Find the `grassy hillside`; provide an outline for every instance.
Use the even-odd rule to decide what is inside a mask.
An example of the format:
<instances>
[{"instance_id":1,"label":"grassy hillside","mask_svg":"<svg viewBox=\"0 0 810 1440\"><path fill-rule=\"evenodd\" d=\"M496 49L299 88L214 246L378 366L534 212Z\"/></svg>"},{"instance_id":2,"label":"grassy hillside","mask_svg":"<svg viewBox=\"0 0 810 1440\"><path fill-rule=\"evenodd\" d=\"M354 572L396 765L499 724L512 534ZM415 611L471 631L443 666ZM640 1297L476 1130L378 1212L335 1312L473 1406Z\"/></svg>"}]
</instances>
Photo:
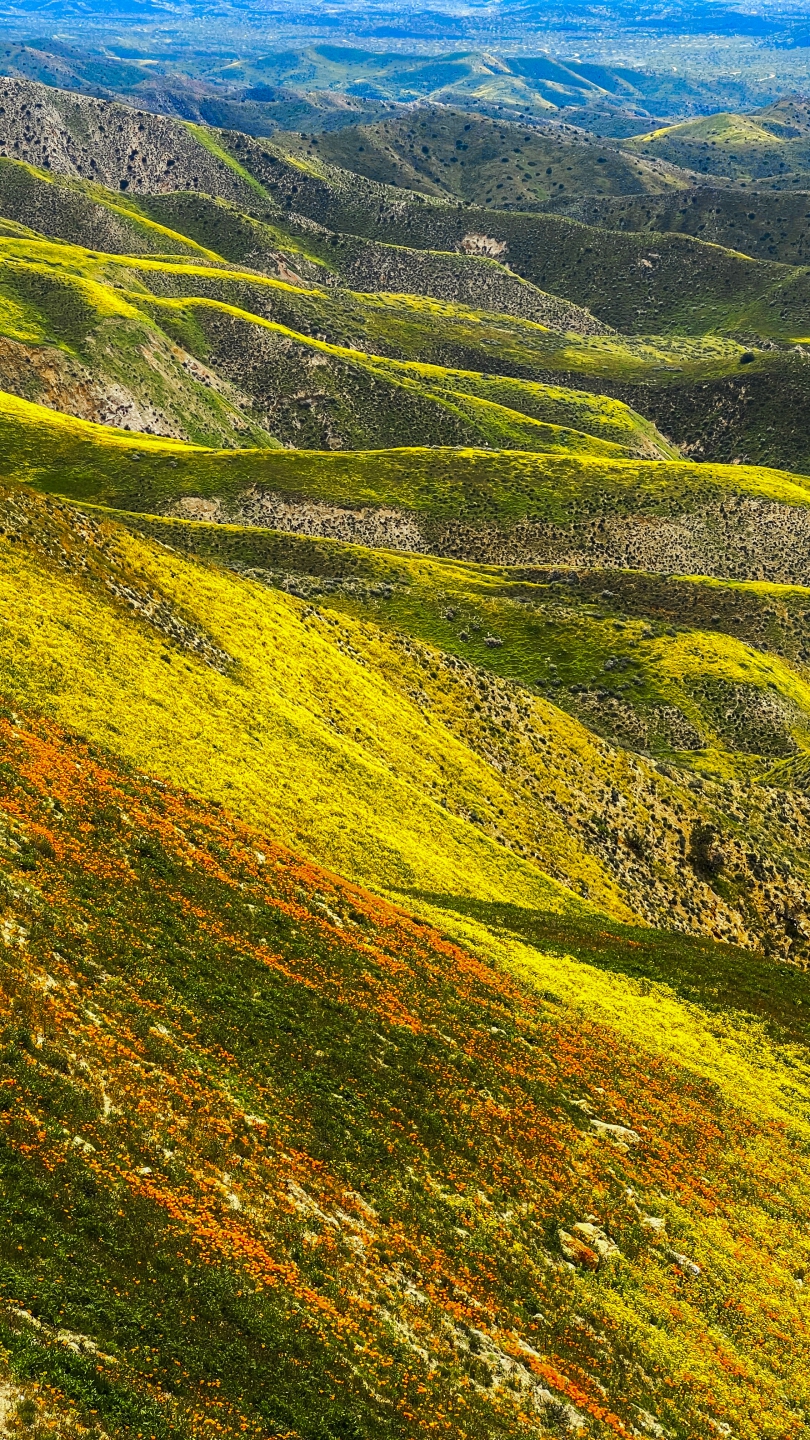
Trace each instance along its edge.
<instances>
[{"instance_id":1,"label":"grassy hillside","mask_svg":"<svg viewBox=\"0 0 810 1440\"><path fill-rule=\"evenodd\" d=\"M0 375L4 384L24 397L95 420L130 429L222 445L275 443L268 430L246 413L241 392L181 347L120 291L91 278L96 263L89 263L87 253L41 241L13 241L22 248L0 263Z\"/></svg>"},{"instance_id":2,"label":"grassy hillside","mask_svg":"<svg viewBox=\"0 0 810 1440\"><path fill-rule=\"evenodd\" d=\"M216 262L222 257L241 268L255 269L294 284L346 285L357 291L382 290L426 295L514 315L579 333L602 333L606 328L578 307L537 289L489 255L463 252L426 252L334 233L268 206L260 219L225 200L187 190L146 197L117 193L91 182L56 176L21 161L0 161L0 205L5 233L39 239L45 236L86 249L119 254L189 254Z\"/></svg>"},{"instance_id":3,"label":"grassy hillside","mask_svg":"<svg viewBox=\"0 0 810 1440\"><path fill-rule=\"evenodd\" d=\"M662 196L580 196L552 201L555 211L592 225L618 230L684 233L765 261L777 261L792 265L806 265L810 254L807 224L810 200L806 192L773 195L759 190L753 194L738 187L719 190L707 186Z\"/></svg>"},{"instance_id":4,"label":"grassy hillside","mask_svg":"<svg viewBox=\"0 0 810 1440\"><path fill-rule=\"evenodd\" d=\"M3 159L0 163L0 209L5 217L18 221L38 232L99 250L126 253L193 254L216 260L214 252L164 225L156 223L122 202L122 196L93 183L71 180L17 160Z\"/></svg>"},{"instance_id":5,"label":"grassy hillside","mask_svg":"<svg viewBox=\"0 0 810 1440\"><path fill-rule=\"evenodd\" d=\"M397 556L331 541L267 531L129 515L125 522L180 551L195 553L338 612L369 617L377 625L405 633L492 674L539 691L598 731L621 743L683 763L695 758L703 774L714 768L722 775L742 759L741 774L751 775L758 755L761 774L769 774L775 760L805 752L810 731L810 695L804 677L810 654L810 589L753 582L727 582L596 568L586 571L465 566L457 561Z\"/></svg>"},{"instance_id":6,"label":"grassy hillside","mask_svg":"<svg viewBox=\"0 0 810 1440\"><path fill-rule=\"evenodd\" d=\"M25 162L58 175L88 180L124 193L189 187L237 200L251 197L252 186L214 150L201 145L192 130L175 119L92 97L16 79L1 78L2 110L0 117L0 157Z\"/></svg>"},{"instance_id":7,"label":"grassy hillside","mask_svg":"<svg viewBox=\"0 0 810 1440\"><path fill-rule=\"evenodd\" d=\"M652 333L675 329L696 335L712 329L738 330L785 339L808 329L805 273L765 264L754 265L734 253L681 236L659 235L651 246L648 236L623 235L621 241L595 228L579 229L561 217L503 212L488 207L472 210L399 191L314 158L314 146L305 155L289 155L280 144L192 126L183 131L181 170L157 173L149 146L157 146L159 135L148 136L151 118L135 148L139 163L115 170L115 155L98 175L116 189L126 181L126 194L203 188L273 223L291 210L333 230L411 249L477 252L504 263L534 285L591 310L602 320L625 332ZM19 203L12 217L39 230L34 200L26 211ZM93 125L115 129L115 113L96 108L91 118ZM70 174L92 174L89 150L85 161L73 163ZM216 250L215 236L196 230L196 243ZM174 234L167 248L183 242L169 215L163 222ZM113 211L104 226L131 223ZM110 147L99 129L100 154ZM308 244L299 242L290 249L306 253ZM685 266L691 275L689 287L682 284ZM17 169L11 188L23 186ZM50 184L50 192L60 196L63 190ZM136 210L131 224L141 224Z\"/></svg>"},{"instance_id":8,"label":"grassy hillside","mask_svg":"<svg viewBox=\"0 0 810 1440\"><path fill-rule=\"evenodd\" d=\"M237 308L209 301L185 300L150 306L167 332L183 340L228 380L242 384L264 426L278 437L310 449L370 448L400 444L483 444L496 449L550 450L618 457L632 455L660 458L677 453L650 424L620 403L572 389L420 363L391 360L308 338ZM486 318L458 310L448 317L455 328L478 326ZM469 354L465 350L439 345L439 354ZM395 308L394 304L383 307L383 321ZM429 328L439 333L443 316Z\"/></svg>"},{"instance_id":9,"label":"grassy hillside","mask_svg":"<svg viewBox=\"0 0 810 1440\"><path fill-rule=\"evenodd\" d=\"M652 426L613 400L596 401L576 391L461 372L443 366L385 361L385 353L490 365L531 375L540 356L566 364L570 346L580 347L585 368L602 367L611 353L532 323L405 296L339 294L218 267L177 265L163 259L108 256L50 242L7 239L0 280L5 296L5 365L0 354L0 372L11 390L95 420L114 420L131 428L210 443L292 442L313 448L359 448L407 443L476 444L525 449L572 449L588 453L673 454ZM619 344L631 373L658 361L658 352Z\"/></svg>"},{"instance_id":10,"label":"grassy hillside","mask_svg":"<svg viewBox=\"0 0 810 1440\"><path fill-rule=\"evenodd\" d=\"M676 437L683 456L702 460L782 466L795 472L810 473L810 446L804 421L810 376L805 343L782 350L746 351L745 365L727 365L725 372L698 378L676 372L648 378L637 384L615 384L604 378L598 382L599 391L607 391L649 416L665 434ZM582 376L581 383L593 384Z\"/></svg>"},{"instance_id":11,"label":"grassy hillside","mask_svg":"<svg viewBox=\"0 0 810 1440\"><path fill-rule=\"evenodd\" d=\"M753 881L721 892L706 885L699 861L687 883L680 872L688 828L709 821L722 829L745 874L749 866L737 836L763 828L764 853L792 853L793 839L777 838L770 818L729 821L726 809L752 806L740 784L756 748L713 714L722 687L774 694L770 730L784 735L761 746L760 774L803 744L804 682L786 658L763 662L741 637L724 645L687 626L677 648L636 620L614 654L643 658L639 706L667 750L694 751L695 722L705 730L705 755L687 757L733 789L696 801L689 785L665 783L649 763L612 750L549 701L552 647L571 648L559 679L575 689L564 702L591 721L581 689L599 688L597 655L613 627L611 613L567 612L554 591L548 614L508 585L500 602L498 577L457 574L444 579L428 566L408 581L406 560L391 593L392 613L320 614L307 599L181 559L180 554L75 518L72 511L12 490L6 499L4 677L24 705L40 707L145 769L220 801L352 878L400 893L467 898L551 909L581 908L571 886L622 919L637 913L663 924L676 904L685 928L707 928L736 939L771 931L770 906L794 904L788 870L768 899ZM149 453L121 435L114 445L149 497ZM617 845L615 805L621 796L626 837L660 828L658 844L638 853L625 837ZM160 446L163 473L173 481L181 447ZM83 466L85 494L107 459L96 442L94 462ZM260 531L240 564L264 572ZM61 491L71 488L70 468L61 463L55 481ZM481 665L488 649L504 649L504 658ZM15 474L25 474L19 454L10 458Z\"/></svg>"},{"instance_id":12,"label":"grassy hillside","mask_svg":"<svg viewBox=\"0 0 810 1440\"><path fill-rule=\"evenodd\" d=\"M808 491L801 477L754 467L600 459L582 454L546 455L466 449L415 448L351 454L279 450L210 451L99 427L5 396L0 413L6 474L69 497L131 509L167 512L330 535L396 549L427 550L479 561L615 565L804 584L808 527Z\"/></svg>"},{"instance_id":13,"label":"grassy hillside","mask_svg":"<svg viewBox=\"0 0 810 1440\"><path fill-rule=\"evenodd\" d=\"M647 237L603 240L599 230L576 231L560 217L511 214L487 206L473 212L424 196L420 198L315 159L312 146L306 155L289 155L280 144L194 126L179 129L174 122L104 107L103 103L44 91L33 140L14 155L40 167L46 158L51 171L103 182L127 195L201 189L269 219L289 209L333 230L412 248L451 251L479 246L540 288L594 310L599 318L621 330L648 333L674 328L697 334L712 328L749 330L785 338L808 329L803 276L766 266L756 269L733 254L670 235L654 242L658 260L650 260ZM7 82L7 124L12 130L30 92L15 82ZM157 155L168 150L177 157L169 171ZM48 141L46 120L51 121L60 142ZM690 286L681 284L685 265L690 271ZM688 297L701 294L696 307Z\"/></svg>"},{"instance_id":14,"label":"grassy hillside","mask_svg":"<svg viewBox=\"0 0 810 1440\"><path fill-rule=\"evenodd\" d=\"M289 154L336 165L380 183L483 206L523 210L534 208L561 191L593 194L667 193L687 183L669 170L586 135L574 139L560 131L527 129L448 109L427 108L394 118L322 136L277 136L276 143Z\"/></svg>"},{"instance_id":15,"label":"grassy hillside","mask_svg":"<svg viewBox=\"0 0 810 1440\"><path fill-rule=\"evenodd\" d=\"M689 1434L709 1417L749 1437L788 1426L803 1397L804 1192L798 1180L805 1122L803 973L700 938L701 931L775 944L805 860L806 803L789 793L671 775L604 744L542 697L420 640L399 594L396 638L374 606L361 617L217 571L13 486L3 496L0 578L6 902L2 979L10 1012L2 1063L13 1100L1 1143L8 1301L2 1315L6 1395L23 1424L101 1422L107 1434L193 1434L202 1417L232 1435L283 1425L303 1436L421 1434L440 1409L449 1432L514 1434L563 1425L605 1437L643 1413ZM413 614L445 596L498 612L497 579L414 560L404 573ZM439 935L284 848L293 834L303 848L391 890L440 922ZM617 925L632 896L697 938ZM591 891L586 901L541 871L541 853ZM354 577L382 579L384 558L355 554ZM781 1328L790 1323L795 1367L786 1399ZM283 1356L269 1378L261 1347ZM324 545L322 571L340 570Z\"/></svg>"},{"instance_id":16,"label":"grassy hillside","mask_svg":"<svg viewBox=\"0 0 810 1440\"><path fill-rule=\"evenodd\" d=\"M194 262L154 255L124 256L9 234L2 244L6 344L0 343L0 382L25 397L93 420L215 445L267 444L270 437L311 447L389 446L404 443L453 443L545 449L570 442L522 422L521 415L627 445L636 453L667 452L662 437L614 404L617 400L650 418L689 455L728 463L740 459L807 472L810 460L802 417L806 403L807 368L802 355L716 338L632 338L603 334L588 314L523 282L492 257L422 251L394 246L261 222L226 204L192 194L149 203L173 235L184 224L214 247ZM514 308L510 319L441 297L460 294ZM433 364L433 372L369 364L368 353ZM737 310L735 322L766 330L771 323L757 303ZM783 268L782 305L788 289L801 296L805 272ZM218 250L271 272L264 277L214 258ZM374 287L393 286L399 294L346 291L351 280ZM533 381L534 389L495 382L493 373ZM498 411L469 402L473 370L478 399L498 401ZM654 285L662 252L652 251L645 274ZM582 397L582 387L615 398L594 402ZM610 409L622 422L606 431L603 422ZM793 309L798 334L806 308L802 302ZM536 381L545 383L544 402L538 409ZM167 298L194 298L192 305L165 304ZM572 263L600 259L571 252ZM594 427L594 404L603 418ZM27 185L31 172L17 166Z\"/></svg>"},{"instance_id":17,"label":"grassy hillside","mask_svg":"<svg viewBox=\"0 0 810 1440\"><path fill-rule=\"evenodd\" d=\"M14 1440L555 1440L802 1439L810 1415L809 1204L803 1159L810 1136L810 480L749 458L810 456L803 427L810 274L678 235L609 231L518 206L548 204L551 187L681 193L682 174L616 145L502 126L442 108L453 91L479 106L567 99L612 111L642 93L628 71L483 56L384 56L325 48L265 59L263 76L219 77L225 118L235 84L266 86L303 62L327 84L347 69L440 102L340 137L251 138L10 81L0 81L0 477L0 1430ZM778 145L803 127L800 105L756 119Z\"/></svg>"},{"instance_id":18,"label":"grassy hillside","mask_svg":"<svg viewBox=\"0 0 810 1440\"><path fill-rule=\"evenodd\" d=\"M787 339L799 333L806 310L806 270L753 260L744 255L682 235L609 232L548 213L529 214L449 205L433 197L403 193L303 156L296 161L245 137L223 137L239 167L248 168L270 199L331 229L412 247L445 251L476 246L499 259L534 284L590 310L600 319L624 333L656 334L670 330L696 335L715 330L738 330Z\"/></svg>"},{"instance_id":19,"label":"grassy hillside","mask_svg":"<svg viewBox=\"0 0 810 1440\"><path fill-rule=\"evenodd\" d=\"M145 509L164 508L190 495L238 505L258 487L314 501L383 508L395 505L433 522L453 521L509 528L529 519L563 525L577 519L633 514L688 515L709 503L747 497L753 502L803 509L810 493L799 477L749 466L722 466L501 453L470 449L416 448L354 454L335 454L275 449L220 452L92 425L4 395L0 412L6 473L73 498Z\"/></svg>"},{"instance_id":20,"label":"grassy hillside","mask_svg":"<svg viewBox=\"0 0 810 1440\"><path fill-rule=\"evenodd\" d=\"M564 928L513 948L519 980L183 792L150 783L56 726L5 711L2 875L15 897L6 913L1 985L9 1008L2 1059L4 1091L15 1100L2 1119L4 1395L8 1429L124 1436L293 1432L302 1437L382 1436L451 1433L622 1435L641 1415L686 1433L730 1423L741 1437L790 1432L805 1400L805 1199L798 1168L804 1125L805 979L728 948L672 943L608 926L598 935ZM643 1017L652 1009L668 1016L669 1052L649 1038ZM733 980L733 995L700 986L706 969ZM787 1378L780 1333L789 1323L793 1342Z\"/></svg>"},{"instance_id":21,"label":"grassy hillside","mask_svg":"<svg viewBox=\"0 0 810 1440\"><path fill-rule=\"evenodd\" d=\"M539 370L579 370L585 375L641 380L667 370L704 378L738 372L747 347L733 339L714 336L629 336L567 332L509 315L500 315L408 294L335 292L225 267L145 257L106 256L69 247L11 238L0 241L0 250L21 276L33 266L41 292L48 296L47 274L53 269L64 272L64 285L73 286L76 276L114 288L109 304L120 307L122 290L127 304L149 309L153 298L207 299L316 339L384 356L450 364L466 364L484 374L495 366L504 374L534 378ZM795 325L805 318L802 294L803 273L782 267L792 279L797 301Z\"/></svg>"},{"instance_id":22,"label":"grassy hillside","mask_svg":"<svg viewBox=\"0 0 810 1440\"><path fill-rule=\"evenodd\" d=\"M810 134L786 134L787 125L780 134L762 124L756 116L721 113L690 120L656 130L626 143L627 147L646 157L657 157L700 173L727 176L737 181L806 187L810 161Z\"/></svg>"},{"instance_id":23,"label":"grassy hillside","mask_svg":"<svg viewBox=\"0 0 810 1440\"><path fill-rule=\"evenodd\" d=\"M433 251L392 244L328 230L293 214L272 212L262 221L226 202L196 193L179 193L139 199L138 206L156 218L181 227L189 236L203 236L233 263L295 281L296 273L283 273L277 263L279 252L283 255L288 272L296 272L319 285L343 284L358 292L380 291L428 296L516 316L563 330L586 334L604 333L608 329L582 308L540 290L489 254L474 252L482 246L469 245L467 250Z\"/></svg>"}]
</instances>

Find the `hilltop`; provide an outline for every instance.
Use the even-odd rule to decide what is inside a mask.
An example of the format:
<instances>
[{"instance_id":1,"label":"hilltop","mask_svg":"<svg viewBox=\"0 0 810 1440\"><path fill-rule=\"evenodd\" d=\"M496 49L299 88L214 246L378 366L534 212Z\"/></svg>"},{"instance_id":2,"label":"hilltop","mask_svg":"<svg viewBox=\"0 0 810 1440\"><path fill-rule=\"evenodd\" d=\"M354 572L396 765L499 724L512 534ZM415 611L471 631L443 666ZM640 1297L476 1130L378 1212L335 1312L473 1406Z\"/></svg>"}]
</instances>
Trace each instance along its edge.
<instances>
[{"instance_id":1,"label":"hilltop","mask_svg":"<svg viewBox=\"0 0 810 1440\"><path fill-rule=\"evenodd\" d=\"M469 230L476 212L413 199L366 228L384 240L331 231L267 200L259 217L230 202L185 191L133 198L92 183L0 161L0 202L19 227L4 241L10 299L4 383L27 398L56 404L83 416L207 443L392 444L407 442L514 444L543 449L566 441L493 408L470 411L470 372L477 371L476 396L541 421L608 438L604 428L591 429L589 391L612 397L653 420L663 435L693 454L727 462L742 458L805 471L810 463L801 417L807 381L803 354L785 343L803 339L809 327L805 270L759 262L685 237L613 234L559 217L488 213L484 231ZM280 410L268 397L271 332L293 400ZM112 328L131 334L124 368L102 338ZM546 401L538 410L539 391L500 384L497 374L546 386ZM644 343L611 335L605 319L625 330L658 332ZM340 189L318 183L309 193L343 206ZM707 326L737 331L739 341L699 338ZM79 242L47 248L39 237L42 230ZM385 366L385 357L434 367L431 372ZM687 293L681 281L687 263L699 289ZM599 308L603 320L559 291ZM329 383L318 356L333 358ZM30 316L22 330L17 305Z\"/></svg>"},{"instance_id":2,"label":"hilltop","mask_svg":"<svg viewBox=\"0 0 810 1440\"><path fill-rule=\"evenodd\" d=\"M805 108L801 125L794 124L800 108L794 103L788 110L774 106L745 115L722 113L690 120L658 129L628 142L627 147L647 157L659 157L699 173L727 176L735 180L760 185L766 182L773 188L796 185L807 190L810 167L810 131ZM786 118L792 114L793 124Z\"/></svg>"}]
</instances>

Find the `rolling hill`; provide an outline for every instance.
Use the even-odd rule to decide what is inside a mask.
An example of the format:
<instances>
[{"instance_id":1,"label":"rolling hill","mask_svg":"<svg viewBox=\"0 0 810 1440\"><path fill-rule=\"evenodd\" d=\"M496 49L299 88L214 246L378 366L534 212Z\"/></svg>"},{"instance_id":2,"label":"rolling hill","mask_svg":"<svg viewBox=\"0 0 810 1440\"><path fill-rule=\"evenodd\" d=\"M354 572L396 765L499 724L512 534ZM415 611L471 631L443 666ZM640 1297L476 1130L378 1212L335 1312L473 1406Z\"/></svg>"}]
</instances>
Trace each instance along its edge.
<instances>
[{"instance_id":1,"label":"rolling hill","mask_svg":"<svg viewBox=\"0 0 810 1440\"><path fill-rule=\"evenodd\" d=\"M578 448L595 453L662 454L673 451L650 425L618 403L558 387L469 373L438 364L385 358L391 355L462 361L503 351L505 368L528 373L536 354L587 345L587 341L531 323L404 296L363 296L278 281L252 272L230 271L224 263L178 264L171 258L110 256L30 238L8 237L0 282L4 296L5 356L0 355L8 389L81 415L180 438L236 444L298 441L326 449L402 442L479 443L521 448Z\"/></svg>"},{"instance_id":2,"label":"rolling hill","mask_svg":"<svg viewBox=\"0 0 810 1440\"><path fill-rule=\"evenodd\" d=\"M359 84L441 100L331 135L255 137L12 79L0 86L0 1029L0 1433L24 1440L556 1440L803 1440L809 1416L807 1141L810 1118L810 449L805 431L810 270L674 231L679 213L712 203L732 226L739 186L712 186L616 143L459 114L444 98L503 104L637 105L632 74L475 54L415 58L323 47L236 66L219 99L257 107L272 86L328 87L336 113L350 65ZM672 229L606 229L601 203L646 207ZM802 115L782 105L756 121L780 146ZM545 211L561 183L580 195L578 217Z\"/></svg>"},{"instance_id":3,"label":"rolling hill","mask_svg":"<svg viewBox=\"0 0 810 1440\"><path fill-rule=\"evenodd\" d=\"M280 143L179 125L171 120L15 82L6 81L6 153L42 168L45 160L52 172L96 181L128 194L202 190L272 223L291 211L334 231L410 248L450 251L464 249L507 262L521 277L592 310L614 328L652 333L673 326L759 326L765 334L786 335L781 319L801 328L802 311L791 316L792 297L783 301L781 292L789 277L776 266L759 270L742 262L739 254L703 246L685 236L663 235L657 242L665 267L650 264L648 235L625 235L620 243L596 227L573 231L564 218L551 215L534 216L444 203L438 197L419 197L322 161L310 146L302 156ZM687 267L704 299L693 322L674 275ZM743 318L728 308L731 293L754 311ZM593 160L593 145L582 142L578 152ZM19 202L12 216L29 223ZM159 157L169 149L174 162L169 168ZM583 268L584 254L598 257Z\"/></svg>"},{"instance_id":4,"label":"rolling hill","mask_svg":"<svg viewBox=\"0 0 810 1440\"><path fill-rule=\"evenodd\" d=\"M14 347L3 368L4 384L30 399L64 405L88 419L133 425L206 443L267 443L269 436L314 445L394 444L433 437L444 443L554 444L556 440L492 410L469 414L469 397L456 406L457 381L444 376L442 394L424 394L424 376L385 374L362 358L370 353L468 372L496 373L571 391L606 394L646 416L687 454L727 463L741 459L805 472L810 466L803 416L808 381L800 342L810 331L804 268L762 261L680 234L632 230L622 235L553 214L481 211L385 186L330 164L304 141L270 150L243 139L180 127L185 169L174 182L145 163L128 178L113 154L106 177L125 192L80 177L94 158L77 125L84 99L56 96L78 137L65 128L63 176L21 161L0 161L0 198L9 220L93 251L154 256L167 273L148 282L173 298L214 299L283 326L294 335L272 341L253 324L195 307L194 325L154 308L136 324L150 326L144 353L160 353L163 378L130 370L125 385L96 344L93 357L66 352L64 339L24 357ZM470 309L497 312L587 337L614 330L657 335L655 341L580 346L500 321L485 339L463 314L368 296L379 291L434 299ZM257 270L282 282L271 298L264 282L219 282L191 270L181 286L159 259L164 254ZM330 384L307 339L362 353L339 359ZM175 146L176 122L127 113L126 126L161 124L149 144ZM704 214L702 192L693 189L659 218L674 229L681 211ZM50 97L37 113L37 89L17 86L12 95L34 115L56 116ZM118 113L97 102L81 125L116 127ZM341 292L314 305L291 301L295 290ZM215 196L163 187L193 181L209 184ZM269 402L282 367L289 398ZM580 199L585 219L610 196ZM113 273L84 261L84 271L108 283ZM737 345L702 338L717 330L738 336ZM531 417L556 424L553 409L533 407ZM589 422L572 419L578 400L563 423L589 433ZM711 192L727 210L736 191ZM696 347L662 337L692 334ZM589 146L571 141L572 153L593 155ZM448 135L460 122L450 113ZM792 233L802 234L798 210Z\"/></svg>"},{"instance_id":5,"label":"rolling hill","mask_svg":"<svg viewBox=\"0 0 810 1440\"><path fill-rule=\"evenodd\" d=\"M778 107L770 107L763 112L746 115L723 113L698 118L661 128L627 142L627 147L648 158L659 157L699 173L725 176L746 184L807 188L810 168L810 128L805 117L801 127L774 118Z\"/></svg>"},{"instance_id":6,"label":"rolling hill","mask_svg":"<svg viewBox=\"0 0 810 1440\"><path fill-rule=\"evenodd\" d=\"M522 210L543 206L550 196L561 191L611 195L672 193L688 183L671 167L653 164L615 146L581 134L572 140L564 130L525 129L446 108L425 107L396 118L324 136L278 137L287 154L323 160L386 185L483 206Z\"/></svg>"},{"instance_id":7,"label":"rolling hill","mask_svg":"<svg viewBox=\"0 0 810 1440\"><path fill-rule=\"evenodd\" d=\"M5 1037L3 1139L5 1405L29 1424L103 1423L108 1434L187 1433L200 1416L229 1436L282 1424L302 1436L420 1433L439 1409L449 1431L621 1434L641 1416L691 1432L711 1419L753 1439L765 1413L784 1428L803 1402L803 1192L795 1183L804 1116L804 881L809 813L785 744L802 730L806 592L592 574L571 605L564 575L497 572L275 534L83 511L20 483L124 499L182 492L187 467L218 479L225 465L308 464L294 453L220 455L86 425L6 401L6 481L0 513L0 681L3 691L3 982L11 1010ZM573 714L605 654L607 635L619 674L646 657L638 705L670 716L657 761L602 740ZM714 726L690 773L670 712L691 691L690 716ZM786 478L752 475L779 503L810 504ZM742 1298L758 1315L711 1333L712 1315ZM789 1319L795 1367L786 1397L780 1334ZM551 676L580 677L564 710ZM742 1185L764 1155L769 1187ZM719 719L735 690L742 729ZM756 718L749 699L759 687L769 706ZM661 1353L659 1314L673 1342Z\"/></svg>"},{"instance_id":8,"label":"rolling hill","mask_svg":"<svg viewBox=\"0 0 810 1440\"><path fill-rule=\"evenodd\" d=\"M670 197L630 196L624 197L576 196L553 201L553 210L590 225L615 230L685 233L713 244L743 252L756 259L803 266L810 255L806 222L810 215L807 191L780 195L778 200L759 191L755 195L737 188L716 189L697 187Z\"/></svg>"}]
</instances>

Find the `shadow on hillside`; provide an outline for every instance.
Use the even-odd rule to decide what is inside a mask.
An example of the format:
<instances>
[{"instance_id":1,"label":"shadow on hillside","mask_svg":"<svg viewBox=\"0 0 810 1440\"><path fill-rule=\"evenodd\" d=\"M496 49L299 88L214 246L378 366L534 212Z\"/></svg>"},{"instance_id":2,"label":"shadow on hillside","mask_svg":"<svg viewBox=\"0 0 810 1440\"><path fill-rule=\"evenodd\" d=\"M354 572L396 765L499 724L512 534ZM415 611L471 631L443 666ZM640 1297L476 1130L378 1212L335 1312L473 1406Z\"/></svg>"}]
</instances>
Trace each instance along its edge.
<instances>
[{"instance_id":1,"label":"shadow on hillside","mask_svg":"<svg viewBox=\"0 0 810 1440\"><path fill-rule=\"evenodd\" d=\"M783 962L731 945L672 932L627 926L604 917L562 916L499 902L490 902L452 895L414 890L406 892L416 910L420 901L483 924L494 931L511 935L542 952L570 955L597 968L635 978L642 984L665 984L681 998L711 1011L734 1011L765 1023L774 1040L810 1046L810 974Z\"/></svg>"}]
</instances>

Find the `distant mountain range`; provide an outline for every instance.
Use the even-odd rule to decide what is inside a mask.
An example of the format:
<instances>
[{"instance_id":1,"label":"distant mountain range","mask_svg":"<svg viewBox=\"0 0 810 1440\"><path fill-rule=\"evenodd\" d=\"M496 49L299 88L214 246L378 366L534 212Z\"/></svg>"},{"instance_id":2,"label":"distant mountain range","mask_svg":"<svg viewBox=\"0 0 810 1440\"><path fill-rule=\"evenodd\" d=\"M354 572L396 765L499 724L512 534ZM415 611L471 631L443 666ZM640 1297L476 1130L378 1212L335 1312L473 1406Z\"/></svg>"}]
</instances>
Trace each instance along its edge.
<instances>
[{"instance_id":1,"label":"distant mountain range","mask_svg":"<svg viewBox=\"0 0 810 1440\"><path fill-rule=\"evenodd\" d=\"M753 102L747 82L731 77L711 84L684 76L552 57L548 54L507 56L475 48L436 54L373 51L322 43L302 48L238 54L179 54L169 60L129 53L123 45L87 49L54 38L9 41L0 50L0 73L129 103L184 119L264 136L278 129L324 131L378 118L399 104L430 103L459 105L480 113L540 123L566 122L616 136L637 134L673 120L717 109L720 103L731 110Z\"/></svg>"}]
</instances>

